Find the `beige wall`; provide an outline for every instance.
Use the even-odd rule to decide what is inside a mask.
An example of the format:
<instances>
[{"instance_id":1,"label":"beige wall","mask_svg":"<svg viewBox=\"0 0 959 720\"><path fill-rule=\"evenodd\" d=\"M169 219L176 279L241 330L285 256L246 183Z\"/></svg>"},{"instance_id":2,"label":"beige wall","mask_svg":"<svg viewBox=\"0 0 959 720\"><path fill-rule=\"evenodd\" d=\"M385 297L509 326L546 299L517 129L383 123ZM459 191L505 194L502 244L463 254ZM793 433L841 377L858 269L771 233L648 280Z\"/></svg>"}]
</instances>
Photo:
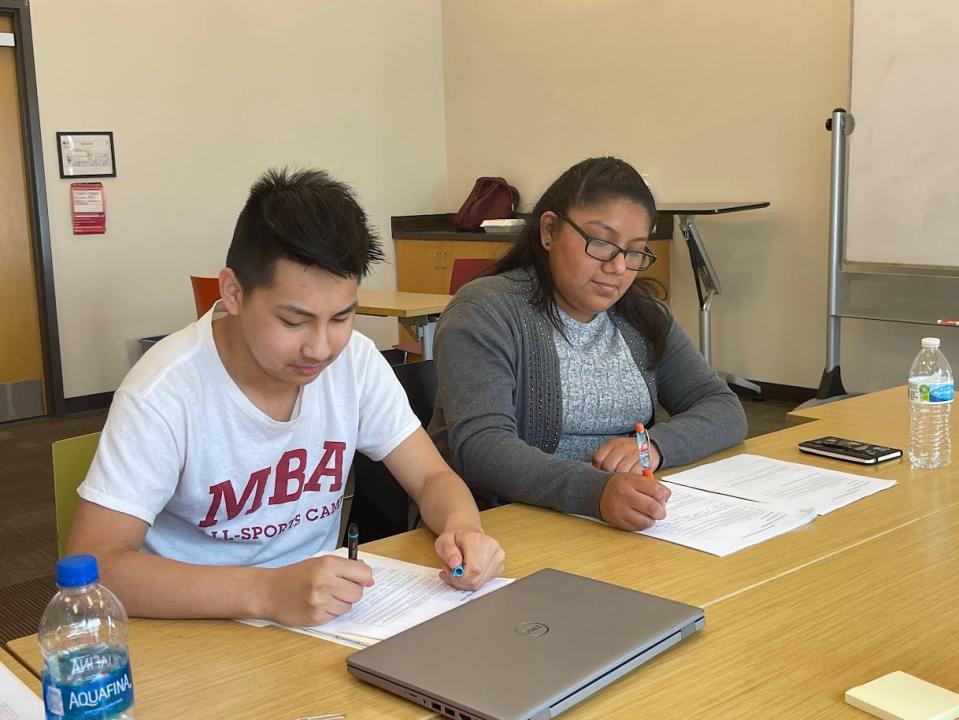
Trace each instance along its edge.
<instances>
[{"instance_id":1,"label":"beige wall","mask_svg":"<svg viewBox=\"0 0 959 720\"><path fill-rule=\"evenodd\" d=\"M446 202L446 180L440 7L437 0L403 2L290 0L269 4L250 0L137 0L90 0L81 3L35 0L31 3L65 389L67 398L115 389L139 353L136 338L173 331L195 318L188 274L214 274L223 262L237 212L254 177L270 165L320 166L353 185L384 237L390 258L389 215L437 211ZM118 178L104 180L109 232L102 236L73 236L68 205L69 180L59 180L55 141L57 130L112 130L115 134ZM383 346L395 340L395 321L359 318L357 325ZM372 287L395 288L394 268L388 264L366 283Z\"/></svg>"},{"instance_id":2,"label":"beige wall","mask_svg":"<svg viewBox=\"0 0 959 720\"><path fill-rule=\"evenodd\" d=\"M828 139L822 120L848 97L849 3L843 0L695 2L691 0L542 0L473 2L440 0L287 0L267 6L247 0L31 2L65 388L67 398L115 389L139 353L136 338L175 330L194 318L187 275L215 273L223 261L235 217L255 176L269 165L323 166L355 187L384 237L390 259L389 216L456 210L477 175L504 174L520 188L527 206L552 178L582 156L617 153L650 174L656 197L665 200L769 199L771 209L699 223L725 288L714 304L714 356L717 366L760 380L815 387L824 361ZM55 131L114 130L119 177L104 180L110 229L104 237L71 235L67 180L58 179ZM849 321L844 324L843 362L847 388L864 391L900 381L926 327ZM698 310L684 246L674 241L672 308L695 338ZM383 348L396 338L393 321L359 317L357 325ZM393 266L384 264L366 284L394 288ZM941 332L947 353L959 358L959 332Z\"/></svg>"},{"instance_id":3,"label":"beige wall","mask_svg":"<svg viewBox=\"0 0 959 720\"><path fill-rule=\"evenodd\" d=\"M822 126L832 109L848 102L849 3L836 0L789 1L741 0L707 3L700 0L572 1L561 0L461 2L442 3L450 207L456 208L477 176L503 174L519 187L528 208L549 181L571 164L589 155L616 154L650 175L656 198L668 201L770 200L771 209L698 222L724 288L713 304L713 364L745 377L806 387L817 387L824 360L826 257L830 139ZM698 332L698 308L685 245L673 240L672 308L695 340Z\"/></svg>"}]
</instances>

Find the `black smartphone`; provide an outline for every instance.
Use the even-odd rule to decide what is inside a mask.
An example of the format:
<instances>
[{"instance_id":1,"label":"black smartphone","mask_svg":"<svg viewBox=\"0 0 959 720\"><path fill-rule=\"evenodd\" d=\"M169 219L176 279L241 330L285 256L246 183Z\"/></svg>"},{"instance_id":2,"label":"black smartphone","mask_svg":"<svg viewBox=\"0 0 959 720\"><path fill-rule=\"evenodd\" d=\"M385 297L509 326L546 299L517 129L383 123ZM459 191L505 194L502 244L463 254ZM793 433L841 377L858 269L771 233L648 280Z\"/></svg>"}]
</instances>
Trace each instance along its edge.
<instances>
[{"instance_id":1,"label":"black smartphone","mask_svg":"<svg viewBox=\"0 0 959 720\"><path fill-rule=\"evenodd\" d=\"M824 437L799 443L799 449L803 452L861 464L873 464L902 457L902 450L890 447L866 443L859 441L831 436Z\"/></svg>"}]
</instances>

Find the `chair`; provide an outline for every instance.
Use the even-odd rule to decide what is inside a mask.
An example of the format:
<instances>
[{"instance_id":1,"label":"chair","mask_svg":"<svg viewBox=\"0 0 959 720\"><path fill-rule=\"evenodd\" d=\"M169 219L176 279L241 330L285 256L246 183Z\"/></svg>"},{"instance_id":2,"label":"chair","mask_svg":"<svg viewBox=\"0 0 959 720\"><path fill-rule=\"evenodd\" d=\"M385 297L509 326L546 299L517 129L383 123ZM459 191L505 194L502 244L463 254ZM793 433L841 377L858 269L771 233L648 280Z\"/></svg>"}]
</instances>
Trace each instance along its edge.
<instances>
[{"instance_id":1,"label":"chair","mask_svg":"<svg viewBox=\"0 0 959 720\"><path fill-rule=\"evenodd\" d=\"M413 526L410 510L411 500L383 463L373 461L358 452L354 460L354 493L347 522L356 522L359 528L361 541L366 542L405 532ZM407 394L413 412L425 427L432 417L437 388L437 384L433 360L397 365L392 368Z\"/></svg>"},{"instance_id":2,"label":"chair","mask_svg":"<svg viewBox=\"0 0 959 720\"><path fill-rule=\"evenodd\" d=\"M196 309L198 319L204 315L220 298L219 281L217 277L200 277L191 275L190 278L193 290Z\"/></svg>"},{"instance_id":3,"label":"chair","mask_svg":"<svg viewBox=\"0 0 959 720\"><path fill-rule=\"evenodd\" d=\"M94 456L100 435L100 431L57 441L52 444L53 473L56 519L59 556L63 556L66 542L79 499L77 488L84 479Z\"/></svg>"},{"instance_id":4,"label":"chair","mask_svg":"<svg viewBox=\"0 0 959 720\"><path fill-rule=\"evenodd\" d=\"M384 349L380 351L391 367L403 363L405 358L404 353L400 350L393 348L388 349Z\"/></svg>"},{"instance_id":5,"label":"chair","mask_svg":"<svg viewBox=\"0 0 959 720\"><path fill-rule=\"evenodd\" d=\"M453 262L450 281L449 294L454 295L464 285L482 274L498 261L494 258L456 258ZM422 355L422 345L417 339L398 343L392 347L405 353L407 357L411 355Z\"/></svg>"},{"instance_id":6,"label":"chair","mask_svg":"<svg viewBox=\"0 0 959 720\"><path fill-rule=\"evenodd\" d=\"M464 285L481 275L493 266L498 261L494 258L458 258L454 260L451 272L451 277L449 294L454 295Z\"/></svg>"}]
</instances>

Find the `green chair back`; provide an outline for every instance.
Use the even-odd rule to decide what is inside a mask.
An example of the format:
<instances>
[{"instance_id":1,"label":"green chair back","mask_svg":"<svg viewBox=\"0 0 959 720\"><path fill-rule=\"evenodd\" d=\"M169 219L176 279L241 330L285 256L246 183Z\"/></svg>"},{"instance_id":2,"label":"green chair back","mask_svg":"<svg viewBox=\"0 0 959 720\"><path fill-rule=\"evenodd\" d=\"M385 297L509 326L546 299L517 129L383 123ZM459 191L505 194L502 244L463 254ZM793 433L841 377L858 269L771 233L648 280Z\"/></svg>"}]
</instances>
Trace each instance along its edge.
<instances>
[{"instance_id":1,"label":"green chair back","mask_svg":"<svg viewBox=\"0 0 959 720\"><path fill-rule=\"evenodd\" d=\"M63 557L66 542L79 499L77 489L85 477L94 456L101 432L97 432L58 441L52 443L53 470L56 516L59 556Z\"/></svg>"}]
</instances>

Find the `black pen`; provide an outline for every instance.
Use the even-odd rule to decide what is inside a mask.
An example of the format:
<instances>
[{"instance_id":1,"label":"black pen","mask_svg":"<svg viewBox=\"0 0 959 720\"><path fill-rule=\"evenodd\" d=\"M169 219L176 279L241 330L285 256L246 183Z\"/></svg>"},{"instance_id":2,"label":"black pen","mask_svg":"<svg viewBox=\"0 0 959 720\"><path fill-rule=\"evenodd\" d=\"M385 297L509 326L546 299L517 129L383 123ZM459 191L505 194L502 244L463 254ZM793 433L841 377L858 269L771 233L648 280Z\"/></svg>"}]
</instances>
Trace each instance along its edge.
<instances>
[{"instance_id":1,"label":"black pen","mask_svg":"<svg viewBox=\"0 0 959 720\"><path fill-rule=\"evenodd\" d=\"M350 523L347 532L348 558L351 560L358 560L358 543L359 535L357 523Z\"/></svg>"}]
</instances>

